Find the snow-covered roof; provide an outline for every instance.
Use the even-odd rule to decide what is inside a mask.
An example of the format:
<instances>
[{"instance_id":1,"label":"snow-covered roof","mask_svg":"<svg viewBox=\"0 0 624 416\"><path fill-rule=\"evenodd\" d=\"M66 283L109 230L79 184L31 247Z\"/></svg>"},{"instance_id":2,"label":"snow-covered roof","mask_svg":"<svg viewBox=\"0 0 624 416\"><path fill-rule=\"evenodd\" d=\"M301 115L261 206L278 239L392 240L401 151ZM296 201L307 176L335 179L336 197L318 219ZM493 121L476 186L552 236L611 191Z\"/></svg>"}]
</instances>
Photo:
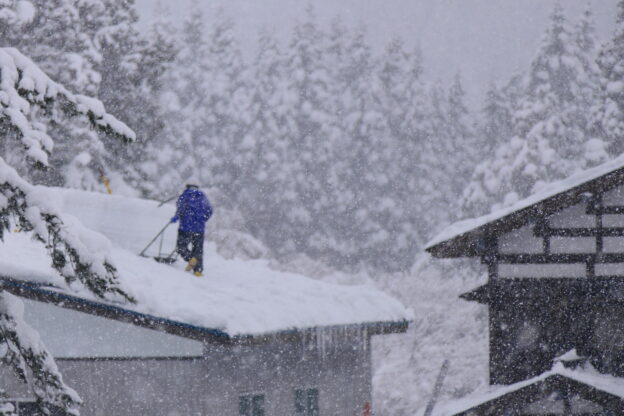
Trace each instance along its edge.
<instances>
[{"instance_id":1,"label":"snow-covered roof","mask_svg":"<svg viewBox=\"0 0 624 416\"><path fill-rule=\"evenodd\" d=\"M491 386L485 391L473 394L461 399L446 403L440 404L432 413L433 416L451 416L468 410L500 398L506 395L520 390L536 383L542 382L552 377L560 376L584 384L608 394L624 399L624 379L608 375L602 374L593 369L571 369L565 368L563 364L559 362L554 365L552 369L537 376L520 382L509 385L497 385Z\"/></svg>"},{"instance_id":2,"label":"snow-covered roof","mask_svg":"<svg viewBox=\"0 0 624 416\"><path fill-rule=\"evenodd\" d=\"M72 216L85 226L102 234L107 238L94 245L110 251L110 256L119 273L121 288L137 300L136 304L109 304L131 311L199 327L218 330L231 337L257 335L320 327L407 321L413 319L413 313L396 300L368 285L348 286L334 284L308 278L298 274L276 271L270 268L265 260L227 260L219 256L213 244L206 244L204 258L204 277L199 278L183 271L184 264L167 265L137 255L174 214L172 204L159 207L157 202L120 196L54 188L41 188L40 192L47 192L51 203L56 204L61 211L70 215L66 220L72 221ZM0 252L0 269L3 277L53 286L55 291L92 301L106 303L78 286L68 286L60 275L50 265L50 259L41 243L33 241L27 233L15 232L6 236ZM176 226L170 226L165 234L163 249L171 252L175 243Z\"/></svg>"},{"instance_id":3,"label":"snow-covered roof","mask_svg":"<svg viewBox=\"0 0 624 416\"><path fill-rule=\"evenodd\" d=\"M578 196L586 192L592 192L598 190L605 190L624 182L624 154L617 158L596 167L579 172L563 180L554 182L545 186L541 191L498 211L476 218L459 221L446 228L426 244L425 249L435 256L440 257L455 257L477 255L476 242L486 231L508 232L525 224L537 215L548 214L573 204L578 201Z\"/></svg>"}]
</instances>

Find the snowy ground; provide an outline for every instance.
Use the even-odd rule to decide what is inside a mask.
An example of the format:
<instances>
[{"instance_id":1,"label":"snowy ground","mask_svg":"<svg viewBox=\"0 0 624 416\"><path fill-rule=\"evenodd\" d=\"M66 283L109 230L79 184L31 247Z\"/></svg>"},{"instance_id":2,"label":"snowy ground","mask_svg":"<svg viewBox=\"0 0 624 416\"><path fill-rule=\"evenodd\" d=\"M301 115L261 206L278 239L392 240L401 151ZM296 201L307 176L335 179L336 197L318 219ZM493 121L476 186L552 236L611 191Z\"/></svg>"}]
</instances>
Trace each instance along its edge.
<instances>
[{"instance_id":1,"label":"snowy ground","mask_svg":"<svg viewBox=\"0 0 624 416\"><path fill-rule=\"evenodd\" d=\"M375 371L373 381L375 416L412 415L422 412L431 396L437 375L445 359L449 361L449 368L443 384L437 407L487 387L488 359L487 308L481 305L459 299L459 295L479 286L485 278L469 261L440 261L423 253L410 274L385 276L378 280L379 287L414 309L416 318L406 334L375 337L373 347L373 363Z\"/></svg>"},{"instance_id":2,"label":"snowy ground","mask_svg":"<svg viewBox=\"0 0 624 416\"><path fill-rule=\"evenodd\" d=\"M225 260L217 254L214 244L205 244L205 277L199 278L183 271L184 263L180 261L172 266L160 264L149 258L142 258L137 255L142 249L173 215L173 205L158 206L156 202L118 196L63 189L51 189L49 197L66 213L76 217L83 225L104 235L112 244L112 260L119 271L122 287L137 300L137 305L124 305L129 309L208 328L217 328L231 335L258 334L298 328L411 319L413 315L400 302L368 285L344 286L312 279L293 273L281 272L270 269L265 260ZM0 255L0 270L11 277L48 282L86 297L93 297L78 287L67 288L60 276L51 268L43 244L32 241L26 233L14 232L7 237ZM170 226L163 245L169 252L173 248L176 226ZM108 245L104 239L99 245L104 250Z\"/></svg>"}]
</instances>

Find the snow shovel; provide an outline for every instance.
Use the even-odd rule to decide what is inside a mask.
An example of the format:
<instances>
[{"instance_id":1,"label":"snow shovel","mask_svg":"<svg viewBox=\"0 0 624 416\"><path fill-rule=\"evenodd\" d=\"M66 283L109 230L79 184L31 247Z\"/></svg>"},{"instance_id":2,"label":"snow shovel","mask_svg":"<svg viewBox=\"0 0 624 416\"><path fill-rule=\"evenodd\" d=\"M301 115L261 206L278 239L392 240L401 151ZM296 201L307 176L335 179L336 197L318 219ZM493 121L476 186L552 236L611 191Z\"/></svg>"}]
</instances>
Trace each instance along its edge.
<instances>
[{"instance_id":1,"label":"snow shovel","mask_svg":"<svg viewBox=\"0 0 624 416\"><path fill-rule=\"evenodd\" d=\"M174 247L174 249L170 254L166 256L161 256L159 252L159 256L154 257L154 260L160 263L167 264L174 264L177 259L177 255L178 255L176 250Z\"/></svg>"},{"instance_id":2,"label":"snow shovel","mask_svg":"<svg viewBox=\"0 0 624 416\"><path fill-rule=\"evenodd\" d=\"M152 244L160 237L158 255L152 258L158 262L166 264L171 264L175 262L177 257L177 252L175 248L169 255L165 256L162 255L162 246L164 238L164 233L171 223L172 222L168 222L159 232L147 245L141 252L138 256L145 257L149 257L144 254Z\"/></svg>"}]
</instances>

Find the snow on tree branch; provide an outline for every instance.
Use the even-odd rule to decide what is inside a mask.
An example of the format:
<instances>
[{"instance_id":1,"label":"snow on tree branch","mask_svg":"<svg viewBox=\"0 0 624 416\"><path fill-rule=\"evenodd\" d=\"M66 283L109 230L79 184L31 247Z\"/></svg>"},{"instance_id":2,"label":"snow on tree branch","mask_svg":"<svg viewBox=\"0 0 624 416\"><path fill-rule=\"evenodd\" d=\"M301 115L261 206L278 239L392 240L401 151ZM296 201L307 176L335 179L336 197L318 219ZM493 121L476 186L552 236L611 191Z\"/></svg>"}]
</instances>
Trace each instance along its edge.
<instances>
[{"instance_id":1,"label":"snow on tree branch","mask_svg":"<svg viewBox=\"0 0 624 416\"><path fill-rule=\"evenodd\" d=\"M20 0L19 1L13 0L0 0L0 21L2 24L15 25L21 25L32 21L35 13L35 9L33 5L30 1Z\"/></svg>"},{"instance_id":2,"label":"snow on tree branch","mask_svg":"<svg viewBox=\"0 0 624 416\"><path fill-rule=\"evenodd\" d=\"M47 188L32 186L0 157L0 240L15 221L22 230L31 232L34 238L46 245L52 259L52 265L65 279L68 285L78 283L98 297L134 301L119 285L117 271L109 258L110 244L104 237L83 227L80 223L65 215L54 205ZM52 153L54 142L47 132L48 125L59 121L44 118L39 122L39 116L59 110L68 118L86 118L94 129L127 141L135 140L135 132L106 112L99 100L70 93L65 87L53 81L29 59L13 48L0 48L0 134L6 142L14 136L25 148L27 159L40 166L48 166L48 156ZM4 344L3 360L11 366L19 378L31 386L41 408L48 415L52 408L68 415L79 415L77 408L81 401L76 392L64 384L54 361L36 334L23 320L23 305L19 299L0 289L0 345ZM0 415L10 415L14 410L0 407ZM6 3L0 0L0 16Z\"/></svg>"},{"instance_id":3,"label":"snow on tree branch","mask_svg":"<svg viewBox=\"0 0 624 416\"><path fill-rule=\"evenodd\" d=\"M28 117L32 112L34 106L49 110L51 106L57 105L68 117L85 116L93 127L98 130L126 141L132 141L136 139L134 132L127 126L105 111L104 107L100 101L85 96L72 94L61 85L53 81L45 74L29 59L14 48L0 48L0 118L4 127L16 131L20 140L25 147L27 156L36 163L44 166L48 166L48 155L52 152L53 142L45 131L45 127L37 123L30 122Z\"/></svg>"},{"instance_id":4,"label":"snow on tree branch","mask_svg":"<svg viewBox=\"0 0 624 416\"><path fill-rule=\"evenodd\" d=\"M11 366L16 376L26 383L28 376L27 369L31 370L33 391L41 406L46 410L50 404L64 410L66 415L79 415L75 408L83 402L75 391L63 383L61 375L53 359L41 341L37 332L30 327L23 319L24 305L20 299L2 290L0 294L0 343L2 343L2 360Z\"/></svg>"},{"instance_id":5,"label":"snow on tree branch","mask_svg":"<svg viewBox=\"0 0 624 416\"><path fill-rule=\"evenodd\" d=\"M68 284L78 281L96 295L103 298L109 295L119 295L127 300L133 300L119 288L116 269L107 258L108 249L102 250L93 233L77 224L71 224L30 184L19 176L16 171L0 157L0 239L10 225L10 217L14 216L23 229L32 231L34 236L46 245L50 252L53 266L64 277ZM0 122L5 134L16 131L19 139L26 149L27 156L37 164L47 165L47 157L53 149L53 140L46 134L44 125L30 121L34 111L60 105L64 113L71 117L86 116L95 128L111 133L125 140L134 140L134 133L127 126L108 114L98 100L70 93L62 86L52 81L31 61L14 48L0 48Z\"/></svg>"},{"instance_id":6,"label":"snow on tree branch","mask_svg":"<svg viewBox=\"0 0 624 416\"><path fill-rule=\"evenodd\" d=\"M129 301L134 301L118 285L116 270L107 256L110 247L107 241L103 244L99 235L77 224L73 224L65 219L48 201L46 192L33 186L21 178L14 169L5 164L0 157L0 239L4 238L4 231L9 230L11 217L15 217L21 229L32 232L35 238L45 244L51 254L53 267L64 277L68 284L78 281L93 293L102 298L110 294L119 295Z\"/></svg>"}]
</instances>

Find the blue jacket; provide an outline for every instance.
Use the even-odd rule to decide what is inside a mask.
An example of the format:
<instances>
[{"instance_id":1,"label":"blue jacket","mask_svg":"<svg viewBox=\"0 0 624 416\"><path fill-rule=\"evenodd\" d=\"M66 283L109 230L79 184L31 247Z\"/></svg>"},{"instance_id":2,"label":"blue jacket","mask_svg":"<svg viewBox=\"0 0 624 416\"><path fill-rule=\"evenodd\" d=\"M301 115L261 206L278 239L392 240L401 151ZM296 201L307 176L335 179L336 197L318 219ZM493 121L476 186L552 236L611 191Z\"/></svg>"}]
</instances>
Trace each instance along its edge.
<instances>
[{"instance_id":1,"label":"blue jacket","mask_svg":"<svg viewBox=\"0 0 624 416\"><path fill-rule=\"evenodd\" d=\"M205 224L212 215L212 208L205 194L199 189L191 187L186 189L179 197L176 204L177 208L175 217L171 218L173 223L180 219L179 231L187 232L204 233Z\"/></svg>"}]
</instances>

